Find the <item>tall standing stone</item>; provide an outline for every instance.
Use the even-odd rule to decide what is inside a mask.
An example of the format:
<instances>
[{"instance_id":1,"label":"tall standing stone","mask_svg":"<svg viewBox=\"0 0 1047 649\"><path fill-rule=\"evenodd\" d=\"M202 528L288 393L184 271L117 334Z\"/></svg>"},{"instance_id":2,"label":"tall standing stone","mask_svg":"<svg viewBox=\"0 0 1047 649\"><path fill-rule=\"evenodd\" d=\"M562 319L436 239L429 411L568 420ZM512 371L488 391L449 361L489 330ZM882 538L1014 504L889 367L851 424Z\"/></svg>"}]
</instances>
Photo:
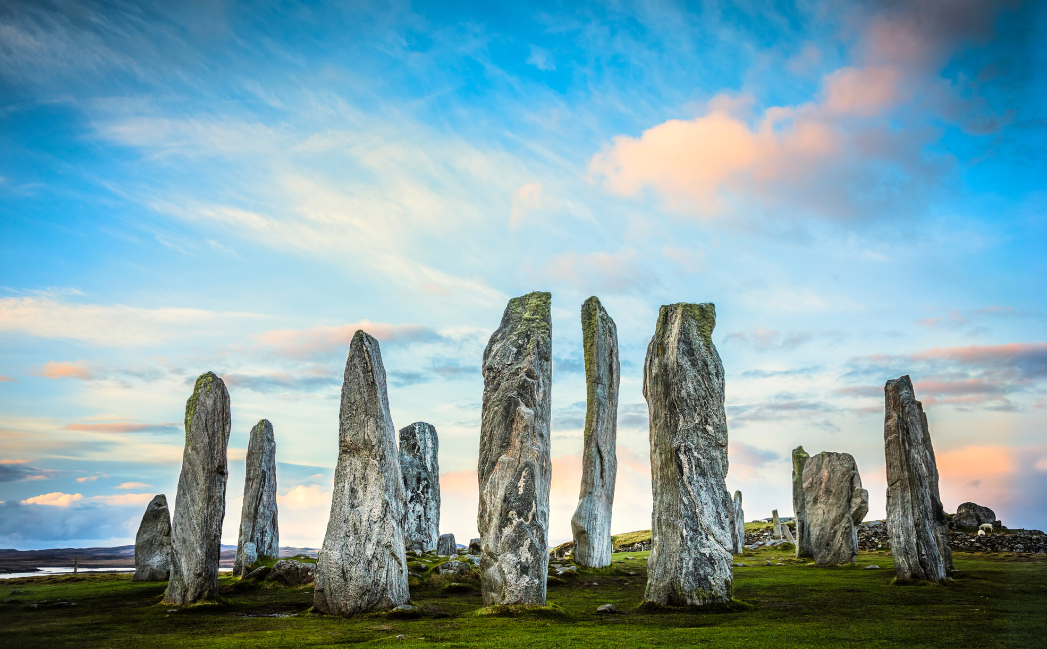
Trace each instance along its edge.
<instances>
[{"instance_id":1,"label":"tall standing stone","mask_svg":"<svg viewBox=\"0 0 1047 649\"><path fill-rule=\"evenodd\" d=\"M809 456L801 445L792 451L792 494L794 513L796 524L796 558L811 557L810 540L807 529L803 483L803 471Z\"/></svg>"},{"instance_id":2,"label":"tall standing stone","mask_svg":"<svg viewBox=\"0 0 1047 649\"><path fill-rule=\"evenodd\" d=\"M920 401L916 400L910 377L904 376L886 382L885 389L885 414L884 433L887 482L887 525L897 579L902 582L917 580L944 582L950 580L946 572L952 569L952 557L948 542L948 522L940 500L937 468L926 417Z\"/></svg>"},{"instance_id":3,"label":"tall standing stone","mask_svg":"<svg viewBox=\"0 0 1047 649\"><path fill-rule=\"evenodd\" d=\"M734 554L744 554L745 537L744 514L742 503L742 492L739 490L735 492L733 500L734 524L734 546L733 550Z\"/></svg>"},{"instance_id":4,"label":"tall standing stone","mask_svg":"<svg viewBox=\"0 0 1047 649\"><path fill-rule=\"evenodd\" d=\"M276 450L273 426L268 420L262 419L251 429L246 460L246 475L239 535L233 570L234 575L240 575L244 566L254 562L245 560L244 548L246 543L253 543L256 557L279 558L279 533L278 526L276 461L275 456Z\"/></svg>"},{"instance_id":5,"label":"tall standing stone","mask_svg":"<svg viewBox=\"0 0 1047 649\"><path fill-rule=\"evenodd\" d=\"M457 546L454 534L448 533L439 536L437 544L436 553L439 556L457 556Z\"/></svg>"},{"instance_id":6,"label":"tall standing stone","mask_svg":"<svg viewBox=\"0 0 1047 649\"><path fill-rule=\"evenodd\" d=\"M133 582L168 581L171 562L171 521L165 494L155 496L148 505L142 519L136 536L135 549L135 571L132 577Z\"/></svg>"},{"instance_id":7,"label":"tall standing stone","mask_svg":"<svg viewBox=\"0 0 1047 649\"><path fill-rule=\"evenodd\" d=\"M492 334L483 356L484 387L478 468L479 492L478 530L481 536L481 588L485 605L545 605L548 562L548 522L551 473L550 436L552 361L550 292L535 292L510 300L497 330Z\"/></svg>"},{"instance_id":8,"label":"tall standing stone","mask_svg":"<svg viewBox=\"0 0 1047 649\"><path fill-rule=\"evenodd\" d=\"M772 528L774 535L777 540L781 540L783 536L782 531L781 523L776 509L772 511Z\"/></svg>"},{"instance_id":9,"label":"tall standing stone","mask_svg":"<svg viewBox=\"0 0 1047 649\"><path fill-rule=\"evenodd\" d=\"M441 502L438 457L439 445L436 427L424 422L417 422L399 430L399 460L406 493L405 536L406 549L418 552L429 552L436 549L439 533L440 510Z\"/></svg>"},{"instance_id":10,"label":"tall standing stone","mask_svg":"<svg viewBox=\"0 0 1047 649\"><path fill-rule=\"evenodd\" d=\"M339 451L335 472L331 510L325 537L316 565L314 596L314 607L321 613L348 615L393 608L406 602L409 597L403 527L405 494L394 429L389 410L386 377L378 341L363 331L357 331L352 339L344 375L339 422Z\"/></svg>"},{"instance_id":11,"label":"tall standing stone","mask_svg":"<svg viewBox=\"0 0 1047 649\"><path fill-rule=\"evenodd\" d=\"M224 519L226 487L228 477L227 450L231 427L229 395L223 380L210 371L196 379L192 395L187 402L184 421L186 439L172 525L171 574L163 602L168 605L185 605L217 599L222 524Z\"/></svg>"},{"instance_id":12,"label":"tall standing stone","mask_svg":"<svg viewBox=\"0 0 1047 649\"><path fill-rule=\"evenodd\" d=\"M648 347L644 370L644 392L649 412L653 502L652 523L652 548L648 563L648 581L644 602L662 606L698 606L729 602L733 596L731 502L726 489L728 433L724 405L724 369L711 338L715 323L715 305L680 303L661 307L655 334Z\"/></svg>"},{"instance_id":13,"label":"tall standing stone","mask_svg":"<svg viewBox=\"0 0 1047 649\"><path fill-rule=\"evenodd\" d=\"M806 525L811 554L818 565L851 563L855 561L858 549L857 526L868 512L868 492L863 489L859 473L853 455L842 453L822 452L808 459L803 470L803 494L805 499Z\"/></svg>"},{"instance_id":14,"label":"tall standing stone","mask_svg":"<svg viewBox=\"0 0 1047 649\"><path fill-rule=\"evenodd\" d=\"M574 558L577 564L592 567L603 567L611 565L611 519L617 467L616 452L616 426L620 370L616 329L615 324L594 295L583 303L581 311L587 392L587 406L584 430L583 472L578 505L571 521L575 549Z\"/></svg>"}]
</instances>

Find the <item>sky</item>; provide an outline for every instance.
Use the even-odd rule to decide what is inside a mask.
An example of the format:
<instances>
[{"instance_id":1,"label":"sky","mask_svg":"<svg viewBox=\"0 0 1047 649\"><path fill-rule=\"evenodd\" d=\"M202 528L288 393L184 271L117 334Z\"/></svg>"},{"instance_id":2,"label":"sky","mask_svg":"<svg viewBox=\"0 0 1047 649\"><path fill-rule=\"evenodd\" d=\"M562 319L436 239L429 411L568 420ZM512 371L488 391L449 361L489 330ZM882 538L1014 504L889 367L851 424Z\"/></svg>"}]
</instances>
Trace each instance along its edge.
<instances>
[{"instance_id":1,"label":"sky","mask_svg":"<svg viewBox=\"0 0 1047 649\"><path fill-rule=\"evenodd\" d=\"M742 490L747 520L791 514L791 450L850 452L870 493L870 519L884 517L883 383L908 373L927 412L946 512L969 500L992 508L1008 527L1047 528L1047 6L1042 3L965 0L906 2L368 3L8 1L0 4L0 547L23 549L131 544L146 504L158 492L174 500L182 453L184 408L196 376L210 370L223 377L231 397L230 473L222 542L236 542L249 428L266 417L276 431L281 544L319 548L330 507L342 373L353 333L362 328L380 340L394 426L431 422L440 433L441 529L464 543L476 534L482 352L510 297L551 290L553 331L551 543L568 540L580 482L585 393L579 306L596 294L616 323L622 360L613 533L650 528L651 484L643 363L660 304L712 301L718 316L713 338L725 367L731 491Z\"/></svg>"}]
</instances>

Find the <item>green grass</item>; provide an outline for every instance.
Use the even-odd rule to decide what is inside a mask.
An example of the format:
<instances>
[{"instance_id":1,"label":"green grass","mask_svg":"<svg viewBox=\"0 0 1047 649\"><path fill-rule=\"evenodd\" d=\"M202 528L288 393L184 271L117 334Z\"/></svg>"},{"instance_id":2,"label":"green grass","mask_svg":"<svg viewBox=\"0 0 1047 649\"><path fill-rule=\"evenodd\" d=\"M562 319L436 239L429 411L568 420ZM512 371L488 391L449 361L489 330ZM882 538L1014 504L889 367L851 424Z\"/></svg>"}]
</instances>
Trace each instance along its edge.
<instances>
[{"instance_id":1,"label":"green grass","mask_svg":"<svg viewBox=\"0 0 1047 649\"><path fill-rule=\"evenodd\" d=\"M817 568L776 549L763 549L735 559L752 567L735 568L735 598L743 605L708 613L647 611L639 609L646 582L646 553L615 554L612 566L551 580L546 611L499 611L483 616L478 576L442 576L429 570L420 578L411 578L412 602L423 609L420 619L396 619L384 613L348 619L311 614L312 588L245 583L228 576L222 576L222 604L175 611L159 603L165 584L131 583L127 575L88 575L39 577L0 581L0 603L18 588L17 602L0 604L0 647L330 647L357 643L462 647L675 647L688 646L729 647L1042 647L1047 637L1047 556L1033 555L956 553L957 579L952 586L893 586L893 567L889 553L861 553L856 566ZM604 603L613 603L622 614L601 617L594 610ZM59 599L75 602L76 606L41 604L34 610L28 604ZM868 564L880 565L883 570L862 570Z\"/></svg>"}]
</instances>

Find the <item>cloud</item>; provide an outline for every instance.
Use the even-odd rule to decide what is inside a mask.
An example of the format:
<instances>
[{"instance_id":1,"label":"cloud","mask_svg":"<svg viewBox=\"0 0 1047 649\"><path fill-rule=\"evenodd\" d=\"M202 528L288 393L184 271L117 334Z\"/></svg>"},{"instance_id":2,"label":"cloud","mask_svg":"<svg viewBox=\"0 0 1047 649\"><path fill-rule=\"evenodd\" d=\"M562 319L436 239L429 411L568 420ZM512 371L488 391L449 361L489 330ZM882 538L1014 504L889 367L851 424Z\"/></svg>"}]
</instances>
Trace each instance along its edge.
<instances>
[{"instance_id":1,"label":"cloud","mask_svg":"<svg viewBox=\"0 0 1047 649\"><path fill-rule=\"evenodd\" d=\"M534 45L530 45L530 53L525 62L529 65L532 65L542 71L555 71L556 67L552 56L548 51Z\"/></svg>"},{"instance_id":2,"label":"cloud","mask_svg":"<svg viewBox=\"0 0 1047 649\"><path fill-rule=\"evenodd\" d=\"M294 359L325 358L337 351L343 351L347 353L349 345L357 330L363 330L385 344L398 344L407 345L418 343L441 342L443 337L433 329L421 325L373 323L368 320L363 320L355 323L335 326L317 326L304 329L286 329L266 331L253 336L256 345L278 355Z\"/></svg>"},{"instance_id":3,"label":"cloud","mask_svg":"<svg viewBox=\"0 0 1047 649\"><path fill-rule=\"evenodd\" d=\"M105 495L95 496L91 498L92 500L113 505L144 505L149 503L155 496L155 494L149 493L129 493L127 494ZM124 483L136 485L129 488L148 487L153 485L147 485L140 483ZM121 485L119 488L126 488Z\"/></svg>"},{"instance_id":4,"label":"cloud","mask_svg":"<svg viewBox=\"0 0 1047 649\"><path fill-rule=\"evenodd\" d=\"M260 393L291 392L312 392L341 384L341 378L333 374L325 376L294 376L288 373L272 372L262 375L251 375L235 373L226 373L221 376L228 387L240 387Z\"/></svg>"},{"instance_id":5,"label":"cloud","mask_svg":"<svg viewBox=\"0 0 1047 649\"><path fill-rule=\"evenodd\" d=\"M627 248L617 253L598 252L586 254L568 252L557 255L543 267L542 273L548 280L557 284L569 286L581 292L608 294L625 294L638 292L651 286L656 283L654 276L647 270L638 264L635 251Z\"/></svg>"},{"instance_id":6,"label":"cloud","mask_svg":"<svg viewBox=\"0 0 1047 649\"><path fill-rule=\"evenodd\" d=\"M810 341L819 340L828 343L838 342L847 336L841 331L815 332L799 332L793 331L784 333L774 330L756 327L746 332L736 332L725 336L722 344L737 342L743 344L759 351L768 351L773 349L786 350L794 349Z\"/></svg>"},{"instance_id":7,"label":"cloud","mask_svg":"<svg viewBox=\"0 0 1047 649\"><path fill-rule=\"evenodd\" d=\"M143 488L152 487L153 485L145 483L139 482L124 482L114 488L123 490Z\"/></svg>"},{"instance_id":8,"label":"cloud","mask_svg":"<svg viewBox=\"0 0 1047 649\"><path fill-rule=\"evenodd\" d=\"M46 377L50 379L73 378L84 380L90 380L94 377L89 370L86 361L80 360L74 362L62 361L49 361L42 368L29 372L32 374Z\"/></svg>"},{"instance_id":9,"label":"cloud","mask_svg":"<svg viewBox=\"0 0 1047 649\"><path fill-rule=\"evenodd\" d=\"M821 421L811 421L809 425L820 427L829 430L838 430L837 426L829 420L828 416L835 414L840 410L835 406L826 402L801 399L790 393L783 392L775 395L768 401L748 405L730 406L726 408L729 423L733 426L742 427L751 422L776 421L787 419L803 419L812 420L820 417Z\"/></svg>"},{"instance_id":10,"label":"cloud","mask_svg":"<svg viewBox=\"0 0 1047 649\"><path fill-rule=\"evenodd\" d=\"M83 497L81 493L72 494L68 494L60 492L53 492L29 498L20 502L24 505L41 505L59 507L67 507L73 503L82 499Z\"/></svg>"},{"instance_id":11,"label":"cloud","mask_svg":"<svg viewBox=\"0 0 1047 649\"><path fill-rule=\"evenodd\" d=\"M80 483L91 482L96 481L100 476L97 475L93 476L85 476L76 478L76 481Z\"/></svg>"},{"instance_id":12,"label":"cloud","mask_svg":"<svg viewBox=\"0 0 1047 649\"><path fill-rule=\"evenodd\" d=\"M48 478L54 471L29 466L26 464L27 460L9 460L7 461L0 461L0 483L43 480Z\"/></svg>"},{"instance_id":13,"label":"cloud","mask_svg":"<svg viewBox=\"0 0 1047 649\"><path fill-rule=\"evenodd\" d=\"M755 468L759 468L770 462L781 460L781 456L778 453L771 450L757 448L740 441L733 441L729 443L729 458L732 465L736 463Z\"/></svg>"},{"instance_id":14,"label":"cloud","mask_svg":"<svg viewBox=\"0 0 1047 649\"><path fill-rule=\"evenodd\" d=\"M98 433L125 433L148 432L173 432L184 425L180 422L174 422L154 424L150 424L119 422L87 424L74 423L62 427L67 430Z\"/></svg>"},{"instance_id":15,"label":"cloud","mask_svg":"<svg viewBox=\"0 0 1047 649\"><path fill-rule=\"evenodd\" d=\"M805 377L809 377L822 369L821 367L813 366L808 367L780 370L771 370L757 369L747 370L741 373L741 378L750 378L757 379L774 378L790 376Z\"/></svg>"},{"instance_id":16,"label":"cloud","mask_svg":"<svg viewBox=\"0 0 1047 649\"><path fill-rule=\"evenodd\" d=\"M10 377L4 376L0 376L0 383L7 382L17 382L16 380Z\"/></svg>"},{"instance_id":17,"label":"cloud","mask_svg":"<svg viewBox=\"0 0 1047 649\"><path fill-rule=\"evenodd\" d=\"M514 193L511 205L509 225L510 229L517 229L526 217L528 213L543 209L543 186L539 183L529 183L522 186Z\"/></svg>"}]
</instances>

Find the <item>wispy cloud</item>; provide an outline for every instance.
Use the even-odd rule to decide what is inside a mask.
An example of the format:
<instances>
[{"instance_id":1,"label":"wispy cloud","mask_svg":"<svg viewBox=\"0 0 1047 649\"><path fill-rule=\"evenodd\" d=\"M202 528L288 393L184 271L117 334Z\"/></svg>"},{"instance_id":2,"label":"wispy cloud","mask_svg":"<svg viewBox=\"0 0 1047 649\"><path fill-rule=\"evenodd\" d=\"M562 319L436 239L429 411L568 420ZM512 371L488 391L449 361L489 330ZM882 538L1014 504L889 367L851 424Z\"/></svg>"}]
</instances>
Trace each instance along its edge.
<instances>
[{"instance_id":1,"label":"wispy cloud","mask_svg":"<svg viewBox=\"0 0 1047 649\"><path fill-rule=\"evenodd\" d=\"M116 433L120 434L127 433L150 432L174 432L184 424L177 422L172 422L155 424L123 422L105 422L103 423L72 423L62 427L66 430L95 433Z\"/></svg>"}]
</instances>

